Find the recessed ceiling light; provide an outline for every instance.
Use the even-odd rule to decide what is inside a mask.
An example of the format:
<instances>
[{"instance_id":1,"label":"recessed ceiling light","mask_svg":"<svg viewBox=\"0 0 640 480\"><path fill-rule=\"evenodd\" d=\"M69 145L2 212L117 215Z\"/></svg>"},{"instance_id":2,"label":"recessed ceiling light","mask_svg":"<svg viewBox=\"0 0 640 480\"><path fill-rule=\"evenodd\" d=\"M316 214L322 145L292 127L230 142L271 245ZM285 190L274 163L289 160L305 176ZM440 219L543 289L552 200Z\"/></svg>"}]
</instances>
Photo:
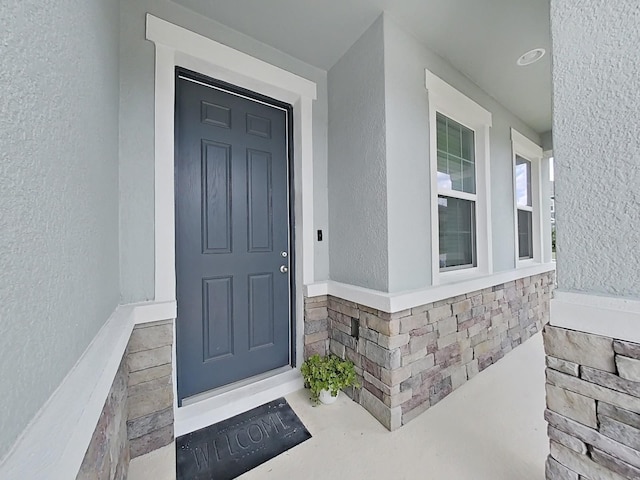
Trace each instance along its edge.
<instances>
[{"instance_id":1,"label":"recessed ceiling light","mask_svg":"<svg viewBox=\"0 0 640 480\"><path fill-rule=\"evenodd\" d=\"M541 48L537 48L527 52L520 57L517 61L517 65L524 66L532 64L536 62L542 58L545 53L545 49Z\"/></svg>"}]
</instances>

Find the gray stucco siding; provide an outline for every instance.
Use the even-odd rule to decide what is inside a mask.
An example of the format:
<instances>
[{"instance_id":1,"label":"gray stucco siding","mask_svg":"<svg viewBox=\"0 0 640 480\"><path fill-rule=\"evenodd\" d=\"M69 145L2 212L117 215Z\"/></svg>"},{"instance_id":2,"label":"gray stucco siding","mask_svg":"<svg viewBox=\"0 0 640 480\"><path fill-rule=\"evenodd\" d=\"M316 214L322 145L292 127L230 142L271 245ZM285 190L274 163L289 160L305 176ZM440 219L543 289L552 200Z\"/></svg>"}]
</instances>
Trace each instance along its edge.
<instances>
[{"instance_id":1,"label":"gray stucco siding","mask_svg":"<svg viewBox=\"0 0 640 480\"><path fill-rule=\"evenodd\" d=\"M554 128L554 151L555 196L558 260L558 286L560 290L640 298L640 255L637 250L640 243L640 142L637 125L640 121L640 75L640 61L636 48L640 41L640 9L636 0L626 0L613 3L596 0L559 2L551 1L551 23L553 45Z\"/></svg>"},{"instance_id":2,"label":"gray stucco siding","mask_svg":"<svg viewBox=\"0 0 640 480\"><path fill-rule=\"evenodd\" d=\"M0 92L0 266L0 377L4 386L0 406L0 457L4 456L25 427L70 370L117 305L119 289L118 252L118 116L119 91L118 54L119 37L117 0L90 0L75 2L10 0L0 3Z\"/></svg>"},{"instance_id":3,"label":"gray stucco siding","mask_svg":"<svg viewBox=\"0 0 640 480\"><path fill-rule=\"evenodd\" d=\"M329 218L331 234L330 253L330 269L331 279L340 282L384 291L388 290L388 247L386 150L385 137L383 29L382 18L379 18L331 69L328 76L329 96L329 162L328 166L329 190Z\"/></svg>"}]
</instances>

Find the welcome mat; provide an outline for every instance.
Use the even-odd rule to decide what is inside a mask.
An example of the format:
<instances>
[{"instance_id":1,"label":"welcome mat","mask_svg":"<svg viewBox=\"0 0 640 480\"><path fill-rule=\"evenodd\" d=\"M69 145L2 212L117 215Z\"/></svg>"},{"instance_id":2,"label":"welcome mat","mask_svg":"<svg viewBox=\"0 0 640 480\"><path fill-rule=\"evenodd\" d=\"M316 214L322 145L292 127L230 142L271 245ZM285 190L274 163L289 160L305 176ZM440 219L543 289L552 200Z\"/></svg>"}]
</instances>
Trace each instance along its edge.
<instances>
[{"instance_id":1,"label":"welcome mat","mask_svg":"<svg viewBox=\"0 0 640 480\"><path fill-rule=\"evenodd\" d=\"M176 443L177 480L223 480L232 479L252 469L274 457L311 438L310 434L283 397L271 402L231 418L177 438Z\"/></svg>"}]
</instances>

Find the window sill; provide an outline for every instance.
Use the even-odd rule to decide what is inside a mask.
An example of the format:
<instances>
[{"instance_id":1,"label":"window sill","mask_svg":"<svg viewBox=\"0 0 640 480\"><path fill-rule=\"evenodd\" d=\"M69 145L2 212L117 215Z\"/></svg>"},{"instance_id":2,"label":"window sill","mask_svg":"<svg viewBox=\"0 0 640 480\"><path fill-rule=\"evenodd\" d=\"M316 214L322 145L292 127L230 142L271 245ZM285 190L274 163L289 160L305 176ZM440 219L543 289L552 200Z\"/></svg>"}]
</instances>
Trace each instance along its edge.
<instances>
[{"instance_id":1,"label":"window sill","mask_svg":"<svg viewBox=\"0 0 640 480\"><path fill-rule=\"evenodd\" d=\"M469 268L464 268L456 270L442 271L437 272L434 281L434 287L436 286L445 285L462 281L475 279L483 276L490 275L490 273L482 270L478 267L473 267Z\"/></svg>"}]
</instances>

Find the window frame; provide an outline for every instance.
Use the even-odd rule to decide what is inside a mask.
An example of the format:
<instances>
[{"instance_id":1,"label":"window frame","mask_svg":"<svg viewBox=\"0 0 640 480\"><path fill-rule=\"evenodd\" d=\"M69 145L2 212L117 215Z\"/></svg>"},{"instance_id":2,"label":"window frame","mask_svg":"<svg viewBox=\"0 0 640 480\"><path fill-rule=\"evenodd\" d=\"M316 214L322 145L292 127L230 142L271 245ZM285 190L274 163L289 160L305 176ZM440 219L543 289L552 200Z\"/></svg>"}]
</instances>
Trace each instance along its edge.
<instances>
[{"instance_id":1,"label":"window frame","mask_svg":"<svg viewBox=\"0 0 640 480\"><path fill-rule=\"evenodd\" d=\"M542 217L543 207L542 188L543 152L542 148L515 129L511 128L512 150L513 188L514 227L515 251L515 268L520 268L543 262L544 255L543 250L544 244L542 236ZM531 162L531 182L532 206L519 206L517 201L516 188L516 168L517 156ZM532 216L532 235L533 257L520 259L519 244L518 212L520 210L531 212Z\"/></svg>"},{"instance_id":2,"label":"window frame","mask_svg":"<svg viewBox=\"0 0 640 480\"><path fill-rule=\"evenodd\" d=\"M492 125L492 114L462 93L428 70L426 70L426 87L428 92L429 114L431 217L432 285L453 282L492 273L493 269L492 254L490 192L490 129ZM476 194L470 194L450 189L439 189L437 182L437 112L474 132L474 149ZM439 195L467 200L475 201L475 266L440 269L439 226L438 199Z\"/></svg>"},{"instance_id":3,"label":"window frame","mask_svg":"<svg viewBox=\"0 0 640 480\"><path fill-rule=\"evenodd\" d=\"M475 151L473 160L474 166L474 189L477 193L471 193L451 188L441 188L438 184L437 191L438 199L442 197L467 201L473 203L473 209L471 213L472 222L474 230L472 233L472 263L461 265L445 267L440 267L440 249L438 243L438 269L442 273L460 270L468 270L477 267L477 211L478 198L477 189L477 177ZM436 110L436 134L437 132L437 119L438 115L442 116L448 121L452 121L467 129L473 133L473 148L475 149L476 139L475 141L476 134L475 130L471 129ZM438 147L436 136L436 183L438 183L438 160L437 156L441 150ZM438 212L438 230L440 227L439 210ZM438 242L441 241L438 234ZM438 207L441 205L438 200Z\"/></svg>"}]
</instances>

